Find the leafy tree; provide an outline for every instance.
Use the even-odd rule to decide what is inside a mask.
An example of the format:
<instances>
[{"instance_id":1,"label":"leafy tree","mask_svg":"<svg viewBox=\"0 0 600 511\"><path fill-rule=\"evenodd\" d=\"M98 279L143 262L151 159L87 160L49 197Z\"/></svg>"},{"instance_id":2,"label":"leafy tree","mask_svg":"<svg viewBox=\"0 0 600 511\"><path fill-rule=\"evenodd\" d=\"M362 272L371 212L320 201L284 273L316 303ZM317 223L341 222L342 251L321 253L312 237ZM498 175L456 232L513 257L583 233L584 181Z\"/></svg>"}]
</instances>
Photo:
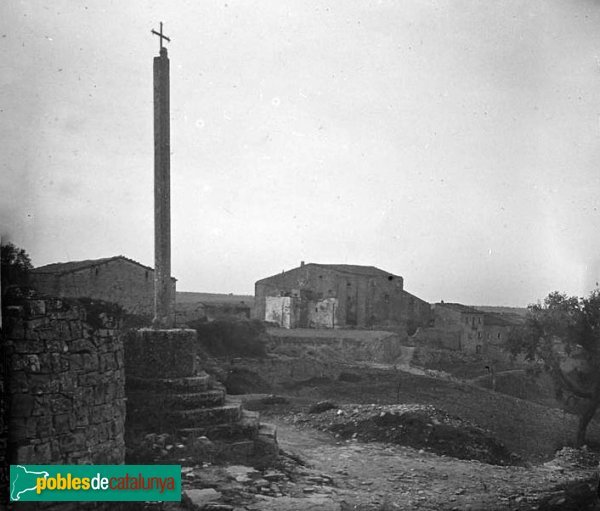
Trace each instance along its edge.
<instances>
[{"instance_id":1,"label":"leafy tree","mask_svg":"<svg viewBox=\"0 0 600 511\"><path fill-rule=\"evenodd\" d=\"M600 290L596 289L586 298L571 297L558 292L549 293L542 304L530 305L525 324L509 337L506 348L514 355L523 354L527 360L537 362L552 376L556 386L558 397L577 397L580 404L578 411L579 419L576 437L576 446L582 446L585 441L586 430L600 403Z\"/></svg>"},{"instance_id":2,"label":"leafy tree","mask_svg":"<svg viewBox=\"0 0 600 511\"><path fill-rule=\"evenodd\" d=\"M4 295L10 286L28 286L28 273L33 267L29 256L25 250L17 247L13 243L8 243L0 246L1 283L2 295Z\"/></svg>"}]
</instances>

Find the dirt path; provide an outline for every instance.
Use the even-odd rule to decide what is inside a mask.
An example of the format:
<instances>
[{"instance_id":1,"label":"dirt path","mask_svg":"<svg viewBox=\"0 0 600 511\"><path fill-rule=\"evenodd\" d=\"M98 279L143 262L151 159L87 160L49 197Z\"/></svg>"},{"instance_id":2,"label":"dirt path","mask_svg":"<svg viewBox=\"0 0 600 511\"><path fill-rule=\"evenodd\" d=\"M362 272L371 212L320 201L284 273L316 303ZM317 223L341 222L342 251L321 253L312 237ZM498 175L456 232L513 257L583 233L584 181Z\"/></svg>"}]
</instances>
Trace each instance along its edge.
<instances>
[{"instance_id":1,"label":"dirt path","mask_svg":"<svg viewBox=\"0 0 600 511\"><path fill-rule=\"evenodd\" d=\"M343 509L385 510L398 509L440 510L517 509L539 509L540 502L545 499L550 504L543 509L568 509L569 492L549 491L554 487L565 483L572 484L577 481L596 480L593 471L576 470L568 472L552 466L529 468L493 466L474 461L463 461L448 457L440 456L406 447L376 443L338 442L331 435L311 429L301 429L277 420L279 443L283 450L301 456L315 470L332 475L335 487L329 491L330 498Z\"/></svg>"}]
</instances>

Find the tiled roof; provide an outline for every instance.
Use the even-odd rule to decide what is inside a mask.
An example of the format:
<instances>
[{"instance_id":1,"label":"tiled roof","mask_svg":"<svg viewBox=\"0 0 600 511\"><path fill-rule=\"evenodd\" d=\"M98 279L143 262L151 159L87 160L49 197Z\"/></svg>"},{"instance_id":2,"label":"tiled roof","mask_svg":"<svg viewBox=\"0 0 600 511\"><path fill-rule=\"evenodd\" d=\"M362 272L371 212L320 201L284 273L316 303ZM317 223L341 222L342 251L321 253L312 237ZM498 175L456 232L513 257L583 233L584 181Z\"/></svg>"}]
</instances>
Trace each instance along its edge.
<instances>
[{"instance_id":1,"label":"tiled roof","mask_svg":"<svg viewBox=\"0 0 600 511\"><path fill-rule=\"evenodd\" d=\"M390 273L373 266L350 265L346 264L329 264L311 263L306 264L308 265L312 265L340 272L366 276L394 276Z\"/></svg>"},{"instance_id":2,"label":"tiled roof","mask_svg":"<svg viewBox=\"0 0 600 511\"><path fill-rule=\"evenodd\" d=\"M346 264L332 264L306 263L305 265L283 272L283 274L303 268L315 267L335 271L341 273L363 276L370 277L395 277L402 278L373 266L350 265ZM269 280L278 277L282 274L277 274L262 279L257 282L261 282Z\"/></svg>"},{"instance_id":3,"label":"tiled roof","mask_svg":"<svg viewBox=\"0 0 600 511\"><path fill-rule=\"evenodd\" d=\"M32 272L37 273L42 273L63 274L97 266L116 260L121 259L137 265L149 270L153 271L153 268L144 265L136 261L121 255L107 258L103 258L91 260L75 261L60 263L53 263L33 269Z\"/></svg>"}]
</instances>

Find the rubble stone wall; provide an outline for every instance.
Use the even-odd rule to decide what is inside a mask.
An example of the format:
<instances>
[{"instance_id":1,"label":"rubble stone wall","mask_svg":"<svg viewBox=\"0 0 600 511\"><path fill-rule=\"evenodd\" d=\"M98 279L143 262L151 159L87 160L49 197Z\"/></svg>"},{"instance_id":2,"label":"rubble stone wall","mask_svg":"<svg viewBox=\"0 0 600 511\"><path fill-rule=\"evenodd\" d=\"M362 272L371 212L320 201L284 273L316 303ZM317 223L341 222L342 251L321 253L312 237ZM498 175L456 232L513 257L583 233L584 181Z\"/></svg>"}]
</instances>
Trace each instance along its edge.
<instances>
[{"instance_id":1,"label":"rubble stone wall","mask_svg":"<svg viewBox=\"0 0 600 511\"><path fill-rule=\"evenodd\" d=\"M55 299L35 300L31 299L18 306L7 307L6 327L3 341L6 360L5 389L6 405L10 411L8 419L8 462L14 464L120 464L124 462L124 429L125 409L123 344L118 335L116 320L103 313L96 313L92 319L78 302Z\"/></svg>"}]
</instances>

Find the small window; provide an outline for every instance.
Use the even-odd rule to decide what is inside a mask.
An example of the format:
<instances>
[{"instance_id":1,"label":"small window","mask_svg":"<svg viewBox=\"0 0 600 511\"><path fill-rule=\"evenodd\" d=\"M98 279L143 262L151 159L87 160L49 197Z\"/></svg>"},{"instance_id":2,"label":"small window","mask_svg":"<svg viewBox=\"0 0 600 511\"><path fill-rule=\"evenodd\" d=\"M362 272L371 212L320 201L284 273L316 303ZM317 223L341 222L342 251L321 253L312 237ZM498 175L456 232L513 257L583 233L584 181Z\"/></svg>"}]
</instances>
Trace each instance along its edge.
<instances>
[{"instance_id":1,"label":"small window","mask_svg":"<svg viewBox=\"0 0 600 511\"><path fill-rule=\"evenodd\" d=\"M95 268L95 275L98 275L99 271L99 269L97 268Z\"/></svg>"},{"instance_id":2,"label":"small window","mask_svg":"<svg viewBox=\"0 0 600 511\"><path fill-rule=\"evenodd\" d=\"M482 337L482 332L478 332L478 339L481 339Z\"/></svg>"},{"instance_id":3,"label":"small window","mask_svg":"<svg viewBox=\"0 0 600 511\"><path fill-rule=\"evenodd\" d=\"M145 279L148 280L149 274L147 270L145 272Z\"/></svg>"},{"instance_id":4,"label":"small window","mask_svg":"<svg viewBox=\"0 0 600 511\"><path fill-rule=\"evenodd\" d=\"M501 338L501 334L502 333L498 332L497 337L499 340Z\"/></svg>"},{"instance_id":5,"label":"small window","mask_svg":"<svg viewBox=\"0 0 600 511\"><path fill-rule=\"evenodd\" d=\"M481 353L482 347L481 345L477 345L476 348L476 353L479 354Z\"/></svg>"}]
</instances>

